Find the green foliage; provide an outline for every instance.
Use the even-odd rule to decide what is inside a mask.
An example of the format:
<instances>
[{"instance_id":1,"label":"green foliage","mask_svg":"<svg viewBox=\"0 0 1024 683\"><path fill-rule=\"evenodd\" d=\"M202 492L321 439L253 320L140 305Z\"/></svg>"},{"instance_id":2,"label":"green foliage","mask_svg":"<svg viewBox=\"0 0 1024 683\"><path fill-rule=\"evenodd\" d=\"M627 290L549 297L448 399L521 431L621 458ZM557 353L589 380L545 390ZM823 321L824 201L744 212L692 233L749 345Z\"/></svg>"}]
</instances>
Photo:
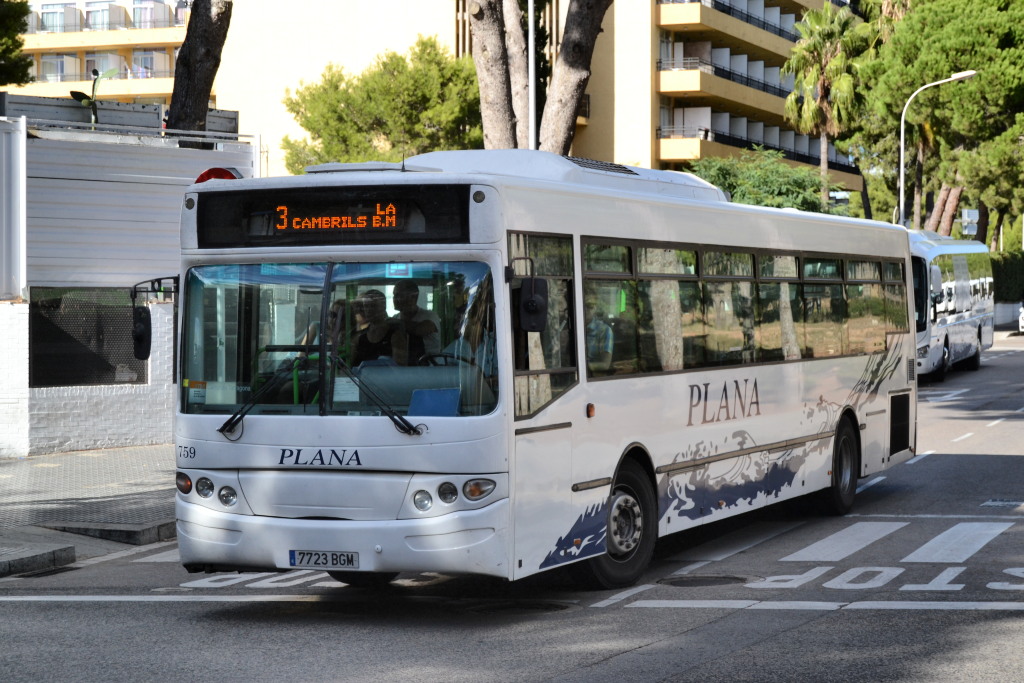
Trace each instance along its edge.
<instances>
[{"instance_id":1,"label":"green foliage","mask_svg":"<svg viewBox=\"0 0 1024 683\"><path fill-rule=\"evenodd\" d=\"M433 38L420 37L407 58L390 51L378 58L375 64L358 77L348 77L339 66L329 65L323 74L321 82L301 87L294 95L287 93L284 101L288 110L309 134L310 141L285 138L282 145L286 153L286 165L291 173L300 173L308 165L330 162L351 162L368 160L399 161L409 156L433 150L482 148L483 139L478 88L474 65L469 57L455 59Z\"/></svg>"},{"instance_id":2,"label":"green foliage","mask_svg":"<svg viewBox=\"0 0 1024 683\"><path fill-rule=\"evenodd\" d=\"M820 177L815 169L803 166L798 167L786 163L781 151L758 148L745 152L738 158L706 157L694 163L691 170L695 174L729 193L733 202L781 208L790 207L808 211L820 212Z\"/></svg>"},{"instance_id":3,"label":"green foliage","mask_svg":"<svg viewBox=\"0 0 1024 683\"><path fill-rule=\"evenodd\" d=\"M32 58L21 53L23 42L21 36L27 29L27 20L30 10L28 2L0 0L0 85L24 85L32 80L31 72L33 65Z\"/></svg>"},{"instance_id":4,"label":"green foliage","mask_svg":"<svg viewBox=\"0 0 1024 683\"><path fill-rule=\"evenodd\" d=\"M975 68L979 74L972 79L930 88L916 96L906 114L906 151L909 160L922 139L927 150L924 192L937 190L942 183L964 187L966 200L992 202L991 207L1020 206L1024 190L1020 183L995 189L994 181L1021 178L1020 154L1013 154L1014 136L1007 132L1022 125L1015 115L1024 109L1024 3L1004 0L916 0L903 18L892 26L891 37L861 69L868 108L858 121L860 128L856 146L870 163L897 169L900 114L910 95L920 86L949 77L953 73ZM908 169L908 183L912 182L912 170Z\"/></svg>"},{"instance_id":5,"label":"green foliage","mask_svg":"<svg viewBox=\"0 0 1024 683\"><path fill-rule=\"evenodd\" d=\"M1024 297L1024 252L1017 251L992 254L992 264L994 284L994 297L997 302L1009 303L1022 301Z\"/></svg>"}]
</instances>

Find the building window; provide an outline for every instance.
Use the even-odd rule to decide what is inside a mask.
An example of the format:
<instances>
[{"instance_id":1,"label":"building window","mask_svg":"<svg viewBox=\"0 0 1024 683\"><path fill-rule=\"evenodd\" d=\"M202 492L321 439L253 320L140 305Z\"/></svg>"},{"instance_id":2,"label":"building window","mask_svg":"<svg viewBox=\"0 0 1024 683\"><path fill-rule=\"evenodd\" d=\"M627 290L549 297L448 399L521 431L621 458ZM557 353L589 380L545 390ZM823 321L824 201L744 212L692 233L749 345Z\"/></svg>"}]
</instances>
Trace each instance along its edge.
<instances>
[{"instance_id":1,"label":"building window","mask_svg":"<svg viewBox=\"0 0 1024 683\"><path fill-rule=\"evenodd\" d=\"M115 52L86 53L85 64L85 74L92 74L93 69L102 74L112 69L116 69L120 72L123 68L124 64L124 59ZM124 75L119 73L119 77Z\"/></svg>"},{"instance_id":2,"label":"building window","mask_svg":"<svg viewBox=\"0 0 1024 683\"><path fill-rule=\"evenodd\" d=\"M79 30L76 3L61 3L43 4L41 10L41 30L45 32L56 32L75 31Z\"/></svg>"},{"instance_id":3,"label":"building window","mask_svg":"<svg viewBox=\"0 0 1024 683\"><path fill-rule=\"evenodd\" d=\"M110 29L110 13L109 2L105 0L86 2L85 23L86 29L93 30L106 30Z\"/></svg>"},{"instance_id":4,"label":"building window","mask_svg":"<svg viewBox=\"0 0 1024 683\"><path fill-rule=\"evenodd\" d=\"M165 51L141 50L133 50L131 78L143 78L166 77L170 77L170 65L168 55Z\"/></svg>"},{"instance_id":5,"label":"building window","mask_svg":"<svg viewBox=\"0 0 1024 683\"><path fill-rule=\"evenodd\" d=\"M134 359L132 333L132 312L130 299L126 289L83 288L46 288L32 287L31 292L29 331L30 340L29 365L30 388L47 387L147 383L147 362Z\"/></svg>"},{"instance_id":6,"label":"building window","mask_svg":"<svg viewBox=\"0 0 1024 683\"><path fill-rule=\"evenodd\" d=\"M178 0L174 12L174 22L176 26L182 26L186 25L188 11L191 3L186 0Z\"/></svg>"},{"instance_id":7,"label":"building window","mask_svg":"<svg viewBox=\"0 0 1024 683\"><path fill-rule=\"evenodd\" d=\"M79 77L78 60L76 56L72 54L58 54L45 54L41 56L41 80L45 82L60 82L72 80L77 80Z\"/></svg>"}]
</instances>

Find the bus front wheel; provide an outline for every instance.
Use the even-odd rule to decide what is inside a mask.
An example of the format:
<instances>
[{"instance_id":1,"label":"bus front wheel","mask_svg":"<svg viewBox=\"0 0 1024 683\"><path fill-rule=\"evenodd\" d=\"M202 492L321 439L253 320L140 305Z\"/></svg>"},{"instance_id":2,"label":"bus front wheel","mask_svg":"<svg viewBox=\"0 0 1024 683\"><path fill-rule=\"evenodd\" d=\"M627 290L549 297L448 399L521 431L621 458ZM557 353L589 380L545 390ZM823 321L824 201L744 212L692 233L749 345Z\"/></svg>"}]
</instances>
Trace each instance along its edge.
<instances>
[{"instance_id":1,"label":"bus front wheel","mask_svg":"<svg viewBox=\"0 0 1024 683\"><path fill-rule=\"evenodd\" d=\"M856 432L849 419L841 418L836 430L832 463L830 487L822 491L820 499L827 514L844 515L852 509L857 487L859 464L859 451Z\"/></svg>"},{"instance_id":2,"label":"bus front wheel","mask_svg":"<svg viewBox=\"0 0 1024 683\"><path fill-rule=\"evenodd\" d=\"M579 572L577 576L587 585L602 589L626 587L635 584L646 569L652 557L657 536L657 507L653 487L644 469L633 460L625 460L616 478L609 501L606 538L607 549L604 554L573 566Z\"/></svg>"}]
</instances>

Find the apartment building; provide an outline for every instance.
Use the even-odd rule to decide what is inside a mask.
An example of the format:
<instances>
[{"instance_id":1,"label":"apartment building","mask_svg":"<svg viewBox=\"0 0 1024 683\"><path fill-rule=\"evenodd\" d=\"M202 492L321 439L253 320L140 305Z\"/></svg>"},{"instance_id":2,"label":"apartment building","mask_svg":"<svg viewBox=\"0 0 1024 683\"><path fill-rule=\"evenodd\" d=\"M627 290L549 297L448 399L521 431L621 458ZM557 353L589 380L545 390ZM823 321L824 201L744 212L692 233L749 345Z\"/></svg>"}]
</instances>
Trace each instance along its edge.
<instances>
[{"instance_id":1,"label":"apartment building","mask_svg":"<svg viewBox=\"0 0 1024 683\"><path fill-rule=\"evenodd\" d=\"M701 158L735 156L755 145L781 151L791 163L819 166L819 139L796 132L784 118L784 100L792 88L792 77L783 78L780 72L798 36L793 27L808 9L820 9L825 1L844 6L845 0L617 0L609 10L593 61L587 117L581 121L574 144L574 154L651 168L680 169ZM829 145L830 179L849 190L860 191L864 183L856 167Z\"/></svg>"},{"instance_id":2,"label":"apartment building","mask_svg":"<svg viewBox=\"0 0 1024 683\"><path fill-rule=\"evenodd\" d=\"M167 104L173 89L173 69L177 51L184 39L188 3L184 0L95 0L61 1L32 0L23 52L34 59L34 82L21 88L9 87L4 89L17 94L48 97L68 97L71 90L91 93L94 68L100 73L114 72L102 81L99 93L102 98L128 103Z\"/></svg>"},{"instance_id":3,"label":"apartment building","mask_svg":"<svg viewBox=\"0 0 1024 683\"><path fill-rule=\"evenodd\" d=\"M807 10L821 8L824 2L846 5L849 0L615 0L608 13L596 47L586 101L580 113L573 154L651 168L680 169L706 156L734 156L756 144L779 150L793 163L818 167L819 140L796 132L784 119L784 101L793 84L780 71L798 37L793 27ZM281 139L306 137L283 103L286 93L318 81L328 63L340 64L347 74L358 75L386 50L405 54L420 35L434 36L456 56L470 50L467 9L470 0L289 0L241 0L234 3L232 22L210 104L239 112L241 131L261 135L264 174L285 174ZM36 59L36 83L12 91L35 95L66 96L69 90L88 91L91 69L118 69L118 76L101 84L100 97L128 102L170 103L175 52L184 38L187 0L82 0L35 2L24 49ZM830 145L829 160L832 180L853 191L864 185L856 168ZM550 31L558 36L569 0L554 0L547 19Z\"/></svg>"}]
</instances>

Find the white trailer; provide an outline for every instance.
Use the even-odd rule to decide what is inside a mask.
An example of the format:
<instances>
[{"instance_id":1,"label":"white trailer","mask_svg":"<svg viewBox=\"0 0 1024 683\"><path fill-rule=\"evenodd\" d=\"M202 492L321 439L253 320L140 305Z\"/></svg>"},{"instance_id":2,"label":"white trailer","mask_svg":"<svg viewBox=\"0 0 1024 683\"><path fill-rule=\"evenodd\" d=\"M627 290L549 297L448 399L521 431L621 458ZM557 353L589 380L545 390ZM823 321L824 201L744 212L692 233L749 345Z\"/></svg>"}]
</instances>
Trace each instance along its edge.
<instances>
[{"instance_id":1,"label":"white trailer","mask_svg":"<svg viewBox=\"0 0 1024 683\"><path fill-rule=\"evenodd\" d=\"M258 175L258 144L237 134L237 114L219 111L213 119L220 132L174 138L162 129L160 106L111 104L100 107L98 124L91 124L88 110L71 100L0 95L0 349L0 458L61 451L170 442L171 437L173 318L170 302L153 304L155 328L153 361L135 364L130 341L131 311L125 286L151 278L176 274L179 263L178 226L183 193L199 173L211 166L233 166L249 176ZM204 148L189 148L180 144L183 139ZM130 342L119 347L126 333Z\"/></svg>"}]
</instances>

